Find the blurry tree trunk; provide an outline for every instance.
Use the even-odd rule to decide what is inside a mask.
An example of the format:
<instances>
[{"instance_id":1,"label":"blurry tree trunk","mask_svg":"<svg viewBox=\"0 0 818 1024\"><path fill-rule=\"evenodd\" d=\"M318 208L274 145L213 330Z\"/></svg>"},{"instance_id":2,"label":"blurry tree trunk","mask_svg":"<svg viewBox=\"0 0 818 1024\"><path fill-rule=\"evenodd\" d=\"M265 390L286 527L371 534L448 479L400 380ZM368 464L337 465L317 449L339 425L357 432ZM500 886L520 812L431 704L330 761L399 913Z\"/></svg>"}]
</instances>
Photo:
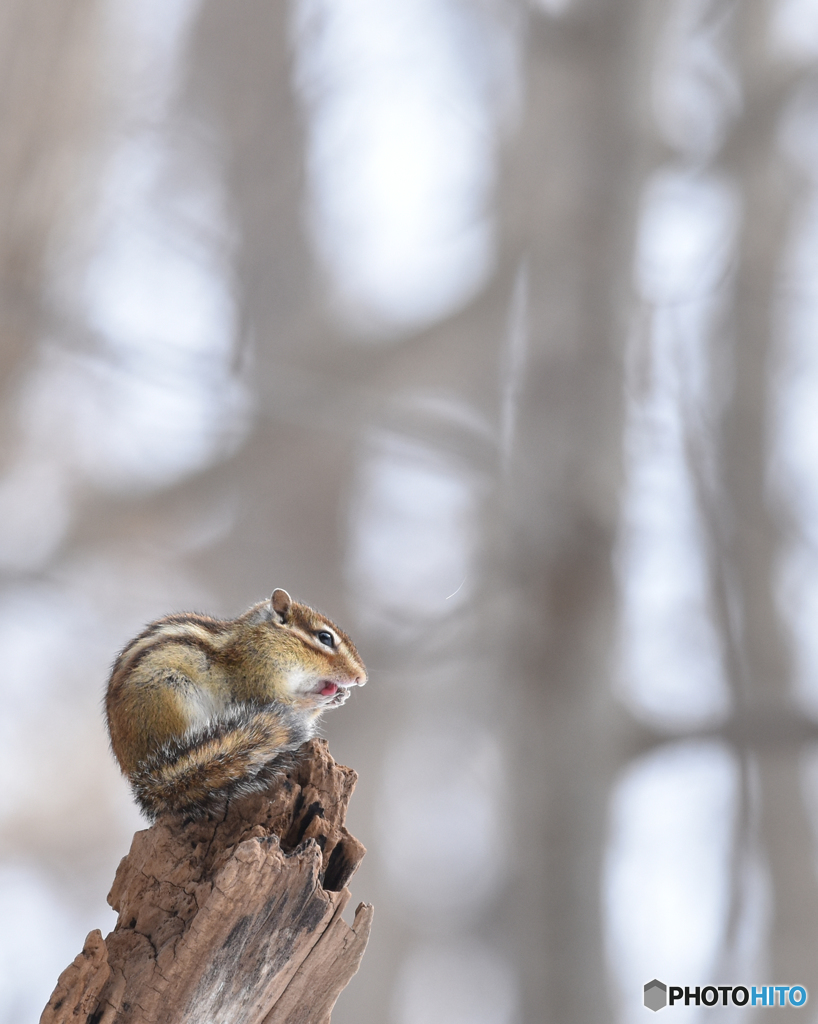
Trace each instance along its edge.
<instances>
[{"instance_id":1,"label":"blurry tree trunk","mask_svg":"<svg viewBox=\"0 0 818 1024\"><path fill-rule=\"evenodd\" d=\"M355 773L334 763L323 741L312 741L297 765L267 792L232 800L225 812L196 823L165 819L136 835L130 853L121 863L108 900L120 916L116 928L104 941L98 931L90 933L83 951L63 973L41 1020L43 1024L62 1024L87 1019L122 1024L199 1024L327 1024L337 997L358 968L368 938L373 908L360 904L351 929L340 916L351 894L345 886L366 851L343 826L347 807L355 782Z\"/></svg>"},{"instance_id":2,"label":"blurry tree trunk","mask_svg":"<svg viewBox=\"0 0 818 1024\"><path fill-rule=\"evenodd\" d=\"M66 227L73 205L79 206L81 173L88 159L98 97L95 78L100 68L101 11L96 1L69 0L56 6L43 0L6 0L0 10L0 121L4 125L0 143L0 376L4 408L14 407L8 389L19 383L14 371L24 359L30 360L48 322L46 263L56 233Z\"/></svg>"},{"instance_id":3,"label":"blurry tree trunk","mask_svg":"<svg viewBox=\"0 0 818 1024\"><path fill-rule=\"evenodd\" d=\"M529 262L529 357L521 388L516 443L509 471L507 581L514 596L504 671L520 711L508 746L518 752L517 771L541 782L522 793L515 809L521 875L525 880L512 903L519 922L513 942L523 981L523 1019L591 1023L611 1020L600 899L607 799L615 767L622 757L617 748L616 715L611 695L617 602L613 560L622 482L623 376L637 207L646 156L639 96L649 78L646 5L631 1L576 4L560 21L533 20L528 40L526 113L501 196L506 242Z\"/></svg>"}]
</instances>

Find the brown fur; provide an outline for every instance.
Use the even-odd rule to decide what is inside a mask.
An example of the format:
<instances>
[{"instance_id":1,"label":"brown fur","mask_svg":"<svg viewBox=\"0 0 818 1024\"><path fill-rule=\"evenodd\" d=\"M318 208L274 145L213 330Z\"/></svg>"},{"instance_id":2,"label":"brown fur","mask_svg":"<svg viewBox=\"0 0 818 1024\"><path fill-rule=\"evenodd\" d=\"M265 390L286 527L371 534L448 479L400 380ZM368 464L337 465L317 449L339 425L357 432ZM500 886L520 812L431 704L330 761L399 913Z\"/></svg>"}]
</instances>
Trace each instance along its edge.
<instances>
[{"instance_id":1,"label":"brown fur","mask_svg":"<svg viewBox=\"0 0 818 1024\"><path fill-rule=\"evenodd\" d=\"M175 614L155 621L126 646L114 664L107 690L106 709L112 749L144 812L152 818L161 813L182 811L196 815L230 794L268 786L280 755L295 749L312 735L321 712L344 702L351 686L366 683L366 671L351 640L327 619L308 606L292 601L284 590L276 590L272 599L259 603L235 620L218 620L198 614ZM335 694L321 695L329 683L339 688ZM331 647L318 638L333 637Z\"/></svg>"}]
</instances>

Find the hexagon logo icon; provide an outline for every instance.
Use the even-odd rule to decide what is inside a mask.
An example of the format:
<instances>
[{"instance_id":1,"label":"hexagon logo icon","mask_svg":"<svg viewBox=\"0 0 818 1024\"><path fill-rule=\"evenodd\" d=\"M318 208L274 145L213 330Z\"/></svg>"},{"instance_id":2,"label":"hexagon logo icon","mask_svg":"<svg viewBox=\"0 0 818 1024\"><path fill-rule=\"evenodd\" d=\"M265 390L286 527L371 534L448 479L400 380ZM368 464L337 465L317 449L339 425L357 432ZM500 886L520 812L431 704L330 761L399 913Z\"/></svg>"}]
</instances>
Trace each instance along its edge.
<instances>
[{"instance_id":1,"label":"hexagon logo icon","mask_svg":"<svg viewBox=\"0 0 818 1024\"><path fill-rule=\"evenodd\" d=\"M656 978L644 985L644 1006L656 1012L667 1005L667 986Z\"/></svg>"}]
</instances>

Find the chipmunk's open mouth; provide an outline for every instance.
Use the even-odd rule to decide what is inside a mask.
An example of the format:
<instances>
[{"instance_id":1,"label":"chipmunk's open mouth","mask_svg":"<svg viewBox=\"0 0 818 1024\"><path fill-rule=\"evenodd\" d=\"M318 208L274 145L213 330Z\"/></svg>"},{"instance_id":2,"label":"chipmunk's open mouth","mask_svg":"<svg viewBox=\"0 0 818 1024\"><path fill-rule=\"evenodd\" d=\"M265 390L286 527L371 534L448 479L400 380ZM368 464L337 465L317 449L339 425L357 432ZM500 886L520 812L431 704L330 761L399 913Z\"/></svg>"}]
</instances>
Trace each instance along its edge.
<instances>
[{"instance_id":1,"label":"chipmunk's open mouth","mask_svg":"<svg viewBox=\"0 0 818 1024\"><path fill-rule=\"evenodd\" d=\"M338 691L339 687L336 683L332 682L325 682L323 687L320 691L321 695L330 697L335 695Z\"/></svg>"}]
</instances>

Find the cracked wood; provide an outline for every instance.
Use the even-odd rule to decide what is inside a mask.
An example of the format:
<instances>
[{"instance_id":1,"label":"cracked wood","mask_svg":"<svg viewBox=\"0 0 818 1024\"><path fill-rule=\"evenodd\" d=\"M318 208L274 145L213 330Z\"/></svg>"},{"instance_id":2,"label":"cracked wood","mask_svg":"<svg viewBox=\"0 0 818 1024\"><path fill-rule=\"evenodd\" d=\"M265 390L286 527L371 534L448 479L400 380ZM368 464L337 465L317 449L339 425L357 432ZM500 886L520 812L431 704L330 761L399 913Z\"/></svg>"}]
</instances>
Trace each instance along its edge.
<instances>
[{"instance_id":1,"label":"cracked wood","mask_svg":"<svg viewBox=\"0 0 818 1024\"><path fill-rule=\"evenodd\" d=\"M351 895L346 885L366 850L344 827L345 812L357 777L352 770L334 763L324 740L312 740L297 760L267 792L232 800L222 813L193 823L167 817L135 835L129 855L121 863L108 899L119 915L115 929L104 940L98 930L89 934L82 952L63 973L41 1019L41 1024L180 1024L291 1024L328 1022L336 999L358 967L369 936L373 908L360 904L351 927L340 916Z\"/></svg>"}]
</instances>

